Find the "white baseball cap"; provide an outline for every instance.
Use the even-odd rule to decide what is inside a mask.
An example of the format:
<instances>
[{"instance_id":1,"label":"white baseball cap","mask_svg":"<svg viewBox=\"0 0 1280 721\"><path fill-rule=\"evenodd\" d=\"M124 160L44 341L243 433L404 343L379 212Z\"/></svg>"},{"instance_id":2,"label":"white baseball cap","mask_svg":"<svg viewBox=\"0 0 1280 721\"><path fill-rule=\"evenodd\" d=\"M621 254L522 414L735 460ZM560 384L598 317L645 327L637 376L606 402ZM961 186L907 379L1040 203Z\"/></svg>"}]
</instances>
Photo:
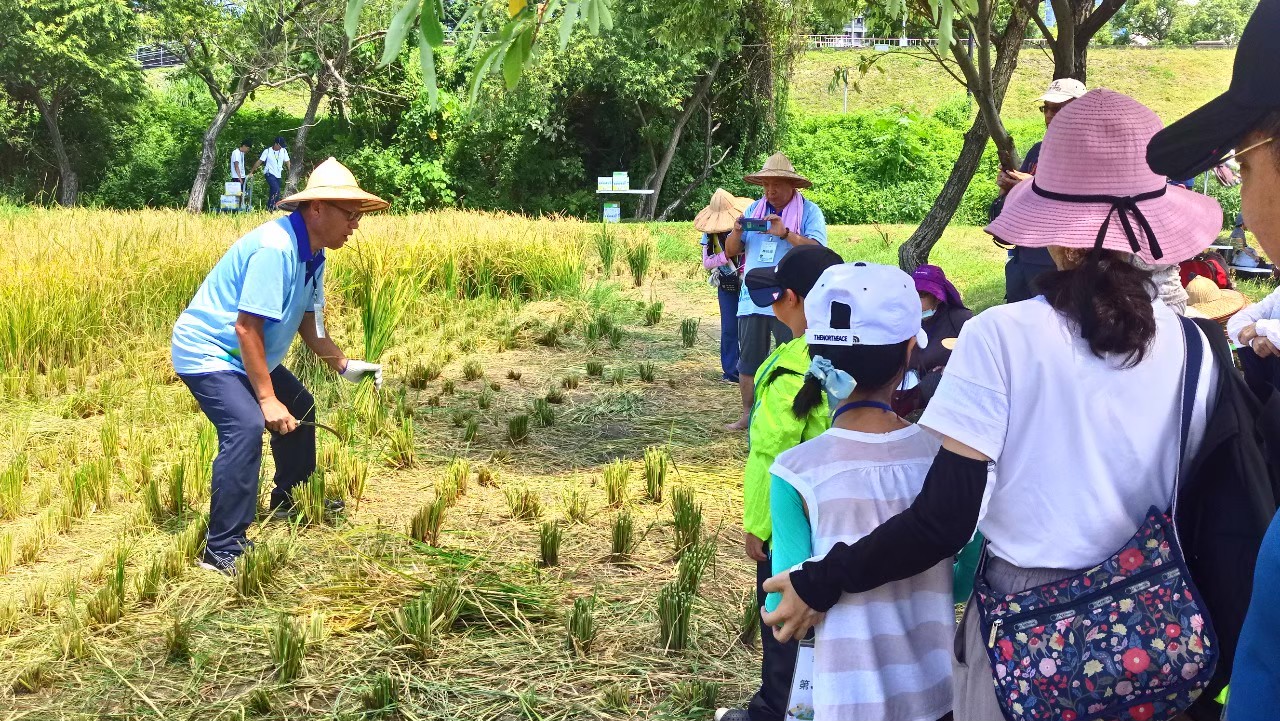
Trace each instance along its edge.
<instances>
[{"instance_id":1,"label":"white baseball cap","mask_svg":"<svg viewBox=\"0 0 1280 721\"><path fill-rule=\"evenodd\" d=\"M808 327L804 336L810 345L867 346L895 345L915 337L919 348L927 347L928 339L922 328L922 308L913 278L897 267L861 262L853 262L833 266L824 271L805 299L804 307Z\"/></svg>"},{"instance_id":2,"label":"white baseball cap","mask_svg":"<svg viewBox=\"0 0 1280 721\"><path fill-rule=\"evenodd\" d=\"M1038 100L1043 102L1064 103L1081 97L1087 93L1087 89L1084 83L1072 78L1063 78L1052 81L1047 90Z\"/></svg>"}]
</instances>

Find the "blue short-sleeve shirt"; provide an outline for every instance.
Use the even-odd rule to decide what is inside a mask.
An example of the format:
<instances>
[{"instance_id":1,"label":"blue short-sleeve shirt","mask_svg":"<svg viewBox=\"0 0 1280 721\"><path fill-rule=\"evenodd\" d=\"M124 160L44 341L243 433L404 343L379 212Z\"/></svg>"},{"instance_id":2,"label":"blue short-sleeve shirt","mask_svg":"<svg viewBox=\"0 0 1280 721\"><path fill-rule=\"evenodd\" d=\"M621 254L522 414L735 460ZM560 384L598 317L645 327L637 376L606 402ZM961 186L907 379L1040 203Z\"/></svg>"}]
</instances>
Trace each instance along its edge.
<instances>
[{"instance_id":1,"label":"blue short-sleeve shirt","mask_svg":"<svg viewBox=\"0 0 1280 721\"><path fill-rule=\"evenodd\" d=\"M175 370L182 376L224 371L245 372L234 324L241 311L264 318L264 343L268 370L274 370L283 360L306 314L323 307L323 251L313 254L305 225L300 214L295 213L260 226L233 244L207 276L188 307L179 317L171 337L171 353Z\"/></svg>"},{"instance_id":2,"label":"blue short-sleeve shirt","mask_svg":"<svg viewBox=\"0 0 1280 721\"><path fill-rule=\"evenodd\" d=\"M791 244L764 232L748 231L743 233L742 240L745 250L745 273L759 267L772 267L777 265L785 254L792 248ZM827 245L826 225L824 215L817 205L806 198L803 201L803 215L800 229L788 228L793 232L816 241L823 246ZM768 306L757 306L750 298L747 287L743 283L740 292L737 316L756 315L774 316L772 308ZM744 212L744 217L753 217L757 207L765 199L758 199ZM776 241L770 260L768 249L770 241ZM767 206L765 215L778 212L771 206Z\"/></svg>"}]
</instances>

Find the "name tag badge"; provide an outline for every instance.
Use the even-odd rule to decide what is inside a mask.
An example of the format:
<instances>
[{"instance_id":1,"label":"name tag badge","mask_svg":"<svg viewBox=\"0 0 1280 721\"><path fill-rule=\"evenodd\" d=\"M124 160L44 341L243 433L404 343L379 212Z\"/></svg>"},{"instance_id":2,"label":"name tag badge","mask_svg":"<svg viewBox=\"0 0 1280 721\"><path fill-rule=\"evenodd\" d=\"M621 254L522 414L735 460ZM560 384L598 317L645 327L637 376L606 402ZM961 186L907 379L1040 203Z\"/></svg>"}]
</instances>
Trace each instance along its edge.
<instances>
[{"instance_id":1,"label":"name tag badge","mask_svg":"<svg viewBox=\"0 0 1280 721\"><path fill-rule=\"evenodd\" d=\"M326 338L323 316L323 309L319 306L315 306L313 309L316 333L318 338Z\"/></svg>"},{"instance_id":2,"label":"name tag badge","mask_svg":"<svg viewBox=\"0 0 1280 721\"><path fill-rule=\"evenodd\" d=\"M769 240L763 243L759 256L759 261L763 264L772 265L775 261L777 245L777 239Z\"/></svg>"}]
</instances>

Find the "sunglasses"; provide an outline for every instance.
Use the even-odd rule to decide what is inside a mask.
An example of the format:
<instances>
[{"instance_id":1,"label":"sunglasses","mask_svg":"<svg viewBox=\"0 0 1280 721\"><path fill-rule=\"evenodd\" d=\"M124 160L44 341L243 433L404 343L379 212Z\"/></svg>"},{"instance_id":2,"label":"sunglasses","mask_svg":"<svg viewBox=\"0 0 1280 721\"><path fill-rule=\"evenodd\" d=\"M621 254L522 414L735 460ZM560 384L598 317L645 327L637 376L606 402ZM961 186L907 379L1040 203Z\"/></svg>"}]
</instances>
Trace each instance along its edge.
<instances>
[{"instance_id":1,"label":"sunglasses","mask_svg":"<svg viewBox=\"0 0 1280 721\"><path fill-rule=\"evenodd\" d=\"M333 203L329 203L329 205L344 215L349 223L353 223L359 221L364 215L363 211L349 211Z\"/></svg>"},{"instance_id":2,"label":"sunglasses","mask_svg":"<svg viewBox=\"0 0 1280 721\"><path fill-rule=\"evenodd\" d=\"M1225 160L1230 160L1237 159L1241 156L1249 152L1272 142L1276 138L1272 137L1270 137L1239 150L1234 151L1226 156Z\"/></svg>"},{"instance_id":3,"label":"sunglasses","mask_svg":"<svg viewBox=\"0 0 1280 721\"><path fill-rule=\"evenodd\" d=\"M1047 114L1056 113L1062 110L1063 106L1056 106L1042 105L1039 109L1042 114Z\"/></svg>"}]
</instances>

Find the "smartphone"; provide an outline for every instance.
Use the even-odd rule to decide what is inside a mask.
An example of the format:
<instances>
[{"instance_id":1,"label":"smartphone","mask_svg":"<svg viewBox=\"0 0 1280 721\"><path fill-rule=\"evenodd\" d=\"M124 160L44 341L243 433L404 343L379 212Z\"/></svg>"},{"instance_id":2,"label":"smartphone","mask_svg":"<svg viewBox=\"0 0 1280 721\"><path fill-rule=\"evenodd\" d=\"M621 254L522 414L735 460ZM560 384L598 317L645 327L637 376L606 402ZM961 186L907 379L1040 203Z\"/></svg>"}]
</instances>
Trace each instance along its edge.
<instances>
[{"instance_id":1,"label":"smartphone","mask_svg":"<svg viewBox=\"0 0 1280 721\"><path fill-rule=\"evenodd\" d=\"M742 227L744 231L764 232L768 230L770 223L763 219L742 219Z\"/></svg>"}]
</instances>

